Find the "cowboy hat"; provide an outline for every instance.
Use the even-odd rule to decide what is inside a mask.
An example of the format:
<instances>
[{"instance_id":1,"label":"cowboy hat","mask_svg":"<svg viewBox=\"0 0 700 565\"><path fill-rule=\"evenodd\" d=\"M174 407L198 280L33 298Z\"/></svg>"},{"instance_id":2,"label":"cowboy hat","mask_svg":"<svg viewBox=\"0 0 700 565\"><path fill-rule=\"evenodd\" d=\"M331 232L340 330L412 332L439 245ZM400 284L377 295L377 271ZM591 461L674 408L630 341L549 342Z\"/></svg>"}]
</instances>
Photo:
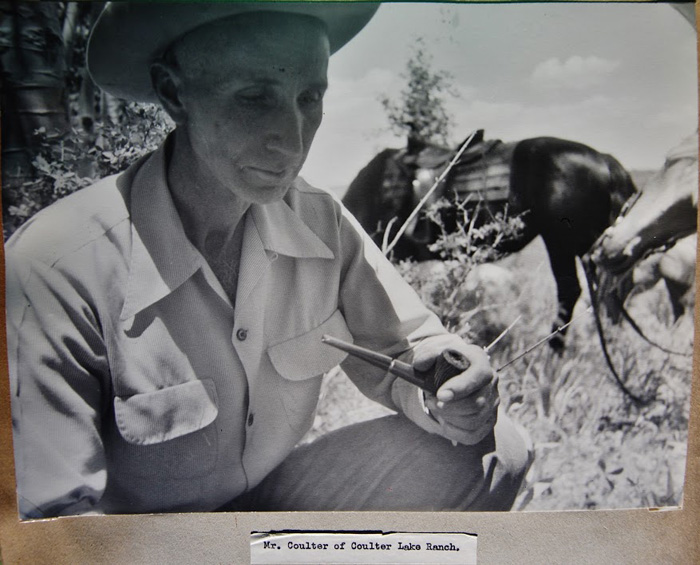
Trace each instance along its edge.
<instances>
[{"instance_id":1,"label":"cowboy hat","mask_svg":"<svg viewBox=\"0 0 700 565\"><path fill-rule=\"evenodd\" d=\"M324 22L327 27L331 53L336 52L361 30L373 16L380 4L365 2L218 2L209 3L153 2L112 2L107 5L94 25L87 49L87 67L95 83L114 96L134 101L157 102L151 83L150 66L174 41L196 28L220 19L250 12L263 11L273 11L312 16Z\"/></svg>"}]
</instances>

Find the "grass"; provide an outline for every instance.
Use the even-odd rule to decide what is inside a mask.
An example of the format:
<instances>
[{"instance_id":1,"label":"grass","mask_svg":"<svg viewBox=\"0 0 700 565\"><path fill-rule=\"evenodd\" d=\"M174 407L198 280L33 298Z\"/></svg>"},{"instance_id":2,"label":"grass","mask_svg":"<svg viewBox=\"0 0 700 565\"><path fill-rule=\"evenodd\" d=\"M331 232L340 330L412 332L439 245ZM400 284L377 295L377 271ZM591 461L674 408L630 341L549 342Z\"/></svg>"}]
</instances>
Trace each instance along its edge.
<instances>
[{"instance_id":1,"label":"grass","mask_svg":"<svg viewBox=\"0 0 700 565\"><path fill-rule=\"evenodd\" d=\"M633 392L653 400L640 407L625 396L614 382L602 355L584 293L574 314L576 320L569 329L564 355L556 356L545 344L500 372L501 398L510 416L528 430L535 444L536 456L514 509L527 511L681 506L686 453L692 361L689 356L670 355L648 345L625 323L618 326L607 324L606 331L615 366ZM476 296L477 300L463 300L466 309L460 319L465 325L457 330L475 337L482 346L520 315L520 320L491 352L492 362L497 368L549 332L555 313L555 288L543 246L537 242L520 253L499 261L505 283L464 284L465 298ZM340 370L326 377L316 421L306 441L339 427L386 414L388 410L363 397ZM690 313L673 324L665 288L659 285L634 297L629 304L630 311L647 333L674 349L692 352L693 322ZM423 292L430 277L439 276L439 271L424 272L412 280Z\"/></svg>"}]
</instances>

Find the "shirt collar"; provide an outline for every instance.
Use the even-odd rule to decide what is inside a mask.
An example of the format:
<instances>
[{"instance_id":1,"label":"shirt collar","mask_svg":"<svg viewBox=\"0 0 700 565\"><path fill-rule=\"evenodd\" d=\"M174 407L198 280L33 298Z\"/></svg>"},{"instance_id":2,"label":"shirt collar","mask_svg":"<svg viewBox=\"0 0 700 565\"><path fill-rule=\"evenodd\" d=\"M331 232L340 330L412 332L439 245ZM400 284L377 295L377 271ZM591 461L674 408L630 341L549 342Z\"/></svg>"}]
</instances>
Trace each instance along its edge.
<instances>
[{"instance_id":1,"label":"shirt collar","mask_svg":"<svg viewBox=\"0 0 700 565\"><path fill-rule=\"evenodd\" d=\"M296 181L284 200L265 205L252 205L249 211L263 245L265 249L272 252L297 258L312 258L333 259L334 255L327 245L319 238L291 207L290 203L296 200L294 193L298 191Z\"/></svg>"},{"instance_id":2,"label":"shirt collar","mask_svg":"<svg viewBox=\"0 0 700 565\"><path fill-rule=\"evenodd\" d=\"M120 189L127 192L132 226L132 243L129 280L125 301L120 318L125 320L172 292L200 268L204 259L187 237L167 186L165 153L167 140L156 151L133 166L119 178Z\"/></svg>"},{"instance_id":3,"label":"shirt collar","mask_svg":"<svg viewBox=\"0 0 700 565\"><path fill-rule=\"evenodd\" d=\"M130 270L125 301L120 318L125 320L171 293L206 264L205 259L187 237L166 182L166 141L156 151L133 166L118 179L121 191L127 192L132 224L132 244ZM252 205L249 210L250 218L255 229L246 229L243 249L261 247L268 252L299 258L316 258L331 259L335 256L328 247L295 212L290 205L296 199L294 195L288 193L284 200L266 205ZM246 246L246 239L253 239L259 242L252 241ZM289 193L296 192L297 188L293 186ZM241 268L245 265L241 257Z\"/></svg>"}]
</instances>

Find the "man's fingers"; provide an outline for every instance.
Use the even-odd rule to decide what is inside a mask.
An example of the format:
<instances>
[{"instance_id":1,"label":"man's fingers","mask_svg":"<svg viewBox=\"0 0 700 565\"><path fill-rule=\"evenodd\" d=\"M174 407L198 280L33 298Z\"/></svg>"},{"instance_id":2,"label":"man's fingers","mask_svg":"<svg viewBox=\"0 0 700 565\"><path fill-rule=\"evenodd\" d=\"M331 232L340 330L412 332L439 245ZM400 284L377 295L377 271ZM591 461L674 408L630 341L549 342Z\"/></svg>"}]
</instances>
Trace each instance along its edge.
<instances>
[{"instance_id":1,"label":"man's fingers","mask_svg":"<svg viewBox=\"0 0 700 565\"><path fill-rule=\"evenodd\" d=\"M499 396L496 390L485 390L476 395L462 400L458 402L445 403L433 397L426 398L425 403L427 408L436 415L440 414L451 420L456 419L467 419L474 418L478 419L491 412L499 405Z\"/></svg>"},{"instance_id":2,"label":"man's fingers","mask_svg":"<svg viewBox=\"0 0 700 565\"><path fill-rule=\"evenodd\" d=\"M485 369L478 366L472 366L466 371L452 378L442 385L436 394L438 400L444 402L449 402L466 398L486 387L493 387L497 386L498 378L494 371L489 366Z\"/></svg>"}]
</instances>

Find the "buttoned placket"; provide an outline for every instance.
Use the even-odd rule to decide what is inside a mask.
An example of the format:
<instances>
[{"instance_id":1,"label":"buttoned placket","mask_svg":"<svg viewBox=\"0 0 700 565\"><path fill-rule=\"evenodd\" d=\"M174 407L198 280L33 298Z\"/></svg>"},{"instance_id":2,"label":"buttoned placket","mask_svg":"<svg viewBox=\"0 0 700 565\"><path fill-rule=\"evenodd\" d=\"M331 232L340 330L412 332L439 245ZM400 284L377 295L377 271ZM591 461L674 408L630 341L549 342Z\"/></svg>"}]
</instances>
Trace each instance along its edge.
<instances>
[{"instance_id":1,"label":"buttoned placket","mask_svg":"<svg viewBox=\"0 0 700 565\"><path fill-rule=\"evenodd\" d=\"M259 370L260 358L263 351L263 325L268 283L267 275L271 263L277 259L277 254L265 249L252 217L248 215L246 219L238 281L232 343L245 370L249 393L248 412L246 418L246 448L252 441L255 423L256 376Z\"/></svg>"}]
</instances>

